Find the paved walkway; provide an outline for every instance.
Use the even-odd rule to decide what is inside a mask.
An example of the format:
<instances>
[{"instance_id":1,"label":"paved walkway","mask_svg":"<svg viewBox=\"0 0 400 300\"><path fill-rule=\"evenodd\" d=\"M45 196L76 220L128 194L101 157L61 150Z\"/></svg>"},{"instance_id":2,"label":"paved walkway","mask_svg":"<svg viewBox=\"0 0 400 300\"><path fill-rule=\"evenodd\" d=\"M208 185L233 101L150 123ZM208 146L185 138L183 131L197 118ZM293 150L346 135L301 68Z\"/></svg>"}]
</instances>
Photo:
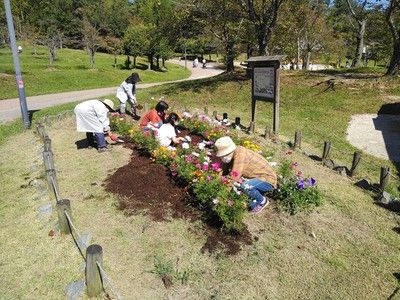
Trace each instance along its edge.
<instances>
[{"instance_id":1,"label":"paved walkway","mask_svg":"<svg viewBox=\"0 0 400 300\"><path fill-rule=\"evenodd\" d=\"M116 93L117 87L108 87L106 88L101 88L88 90L68 92L53 94L34 96L27 97L27 105L29 111L33 111L56 105L72 102L93 99ZM21 118L21 112L19 98L0 100L0 123L11 121ZM175 82L200 79L215 76L222 73L225 70L218 68L216 64L208 63L207 68L203 69L202 67L192 68L192 62L187 60L186 65L192 72L190 77L185 79L174 81ZM144 83L138 83L137 86L138 89L159 85L172 82ZM185 67L185 60L170 60L169 62L175 63Z\"/></svg>"}]
</instances>

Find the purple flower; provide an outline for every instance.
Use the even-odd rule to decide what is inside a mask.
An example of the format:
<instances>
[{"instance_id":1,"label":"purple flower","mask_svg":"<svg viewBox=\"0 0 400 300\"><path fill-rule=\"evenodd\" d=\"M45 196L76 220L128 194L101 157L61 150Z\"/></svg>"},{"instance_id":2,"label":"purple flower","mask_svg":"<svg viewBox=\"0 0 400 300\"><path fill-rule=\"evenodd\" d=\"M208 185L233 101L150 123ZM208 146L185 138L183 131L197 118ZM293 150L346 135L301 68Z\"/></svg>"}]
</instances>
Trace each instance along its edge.
<instances>
[{"instance_id":1,"label":"purple flower","mask_svg":"<svg viewBox=\"0 0 400 300\"><path fill-rule=\"evenodd\" d=\"M297 184L298 189L302 190L306 188L306 184L304 180L302 179L298 181Z\"/></svg>"},{"instance_id":2,"label":"purple flower","mask_svg":"<svg viewBox=\"0 0 400 300\"><path fill-rule=\"evenodd\" d=\"M309 180L309 186L313 187L314 186L316 185L316 180L315 179L311 177Z\"/></svg>"}]
</instances>

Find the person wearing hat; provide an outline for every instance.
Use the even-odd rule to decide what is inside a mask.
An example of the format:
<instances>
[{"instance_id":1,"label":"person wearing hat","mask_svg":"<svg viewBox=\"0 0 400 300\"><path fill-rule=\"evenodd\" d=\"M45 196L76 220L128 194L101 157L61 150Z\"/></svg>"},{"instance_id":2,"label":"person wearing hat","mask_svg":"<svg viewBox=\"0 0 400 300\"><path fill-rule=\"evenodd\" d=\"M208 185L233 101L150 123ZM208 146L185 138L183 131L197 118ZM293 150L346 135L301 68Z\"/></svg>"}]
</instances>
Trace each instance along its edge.
<instances>
[{"instance_id":1,"label":"person wearing hat","mask_svg":"<svg viewBox=\"0 0 400 300\"><path fill-rule=\"evenodd\" d=\"M78 104L74 109L74 111L76 118L77 132L86 132L86 136L88 143L89 147L97 147L98 152L103 152L107 151L107 147L105 139L105 134L112 136L112 134L110 131L110 121L107 113L114 111L114 105L113 101L106 99L102 100L95 99L91 100L88 100Z\"/></svg>"},{"instance_id":2,"label":"person wearing hat","mask_svg":"<svg viewBox=\"0 0 400 300\"><path fill-rule=\"evenodd\" d=\"M150 130L156 131L165 121L166 111L168 110L169 106L164 100L160 100L153 109L152 109L142 116L139 123L141 129L145 130L149 129Z\"/></svg>"},{"instance_id":3,"label":"person wearing hat","mask_svg":"<svg viewBox=\"0 0 400 300\"><path fill-rule=\"evenodd\" d=\"M131 110L132 116L137 116L136 108L137 104L136 97L136 83L141 81L138 73L132 73L128 78L124 80L118 88L117 91L116 95L120 102L120 109L119 109L121 114L125 114L126 112L126 102L128 102L131 106Z\"/></svg>"},{"instance_id":4,"label":"person wearing hat","mask_svg":"<svg viewBox=\"0 0 400 300\"><path fill-rule=\"evenodd\" d=\"M238 186L249 198L249 205L251 213L257 213L267 206L269 202L267 198L263 194L276 188L277 184L277 175L266 159L258 153L242 146L237 146L229 136L225 136L216 140L215 144L216 152L216 156L221 158L221 161L229 172L231 177L234 181L234 185Z\"/></svg>"}]
</instances>

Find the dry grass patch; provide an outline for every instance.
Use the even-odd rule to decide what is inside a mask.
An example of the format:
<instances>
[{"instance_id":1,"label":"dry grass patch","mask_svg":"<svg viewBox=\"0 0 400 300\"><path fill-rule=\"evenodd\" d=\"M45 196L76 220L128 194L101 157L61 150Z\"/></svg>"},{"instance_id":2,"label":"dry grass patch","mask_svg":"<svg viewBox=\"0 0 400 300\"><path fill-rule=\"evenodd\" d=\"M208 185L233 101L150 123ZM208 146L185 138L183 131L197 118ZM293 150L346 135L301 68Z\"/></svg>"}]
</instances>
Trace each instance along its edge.
<instances>
[{"instance_id":1,"label":"dry grass patch","mask_svg":"<svg viewBox=\"0 0 400 300\"><path fill-rule=\"evenodd\" d=\"M222 253L200 253L206 237L198 234L201 223L174 219L167 222L153 222L145 215L126 216L116 208L117 199L104 191L102 184L108 175L130 160L130 150L115 145L109 153L98 153L94 150L76 149L75 142L84 138L84 134L75 132L74 120L72 116L46 127L51 138L61 197L70 199L74 223L81 233L92 236L91 243L99 243L103 248L105 269L116 291L125 299L347 299L385 299L399 286L393 274L398 271L399 234L392 230L398 223L399 216L374 205L370 195L355 187L349 179L341 177L298 152L292 154L292 159L298 161L304 172L315 177L327 200L326 204L309 214L288 215L279 211L275 202L258 216L248 216L246 223L254 238L254 244L243 247L239 255L227 256ZM41 164L41 142L36 139L30 130L1 145L0 164L2 186L0 198L1 236L0 293L4 299L65 299L65 286L84 277L83 260L70 236L48 235L50 229L57 229L57 217L54 210L47 218L38 217L37 210L42 204L55 202L50 193L39 194L36 188L28 183L35 178L40 181L44 168ZM174 277L170 287L166 288L156 267L156 258L162 258L161 264L172 266L173 275L187 273L187 281L183 282ZM265 141L262 146L272 148L277 155L282 147Z\"/></svg>"}]
</instances>

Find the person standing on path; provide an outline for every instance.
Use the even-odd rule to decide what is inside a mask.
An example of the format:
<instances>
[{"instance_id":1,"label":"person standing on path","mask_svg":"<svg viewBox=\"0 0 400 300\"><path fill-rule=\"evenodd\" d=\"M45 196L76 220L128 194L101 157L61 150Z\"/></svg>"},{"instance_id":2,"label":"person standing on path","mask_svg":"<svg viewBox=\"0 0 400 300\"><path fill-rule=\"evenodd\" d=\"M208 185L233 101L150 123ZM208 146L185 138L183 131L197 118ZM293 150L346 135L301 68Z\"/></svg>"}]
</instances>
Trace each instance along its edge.
<instances>
[{"instance_id":1,"label":"person standing on path","mask_svg":"<svg viewBox=\"0 0 400 300\"><path fill-rule=\"evenodd\" d=\"M111 100L107 99L101 100L94 99L92 100L88 100L76 105L74 112L76 116L76 123L78 132L85 132L88 143L89 148L93 147L97 148L98 152L104 152L108 150L105 139L105 133L111 137L114 135L110 131L110 121L107 113L114 111L114 104Z\"/></svg>"},{"instance_id":2,"label":"person standing on path","mask_svg":"<svg viewBox=\"0 0 400 300\"><path fill-rule=\"evenodd\" d=\"M128 102L131 106L131 112L132 116L137 116L136 108L137 104L136 95L136 83L141 81L139 77L138 73L132 73L128 78L124 80L118 88L117 90L117 94L116 95L120 102L120 113L123 114L127 113L126 110L126 102Z\"/></svg>"}]
</instances>

